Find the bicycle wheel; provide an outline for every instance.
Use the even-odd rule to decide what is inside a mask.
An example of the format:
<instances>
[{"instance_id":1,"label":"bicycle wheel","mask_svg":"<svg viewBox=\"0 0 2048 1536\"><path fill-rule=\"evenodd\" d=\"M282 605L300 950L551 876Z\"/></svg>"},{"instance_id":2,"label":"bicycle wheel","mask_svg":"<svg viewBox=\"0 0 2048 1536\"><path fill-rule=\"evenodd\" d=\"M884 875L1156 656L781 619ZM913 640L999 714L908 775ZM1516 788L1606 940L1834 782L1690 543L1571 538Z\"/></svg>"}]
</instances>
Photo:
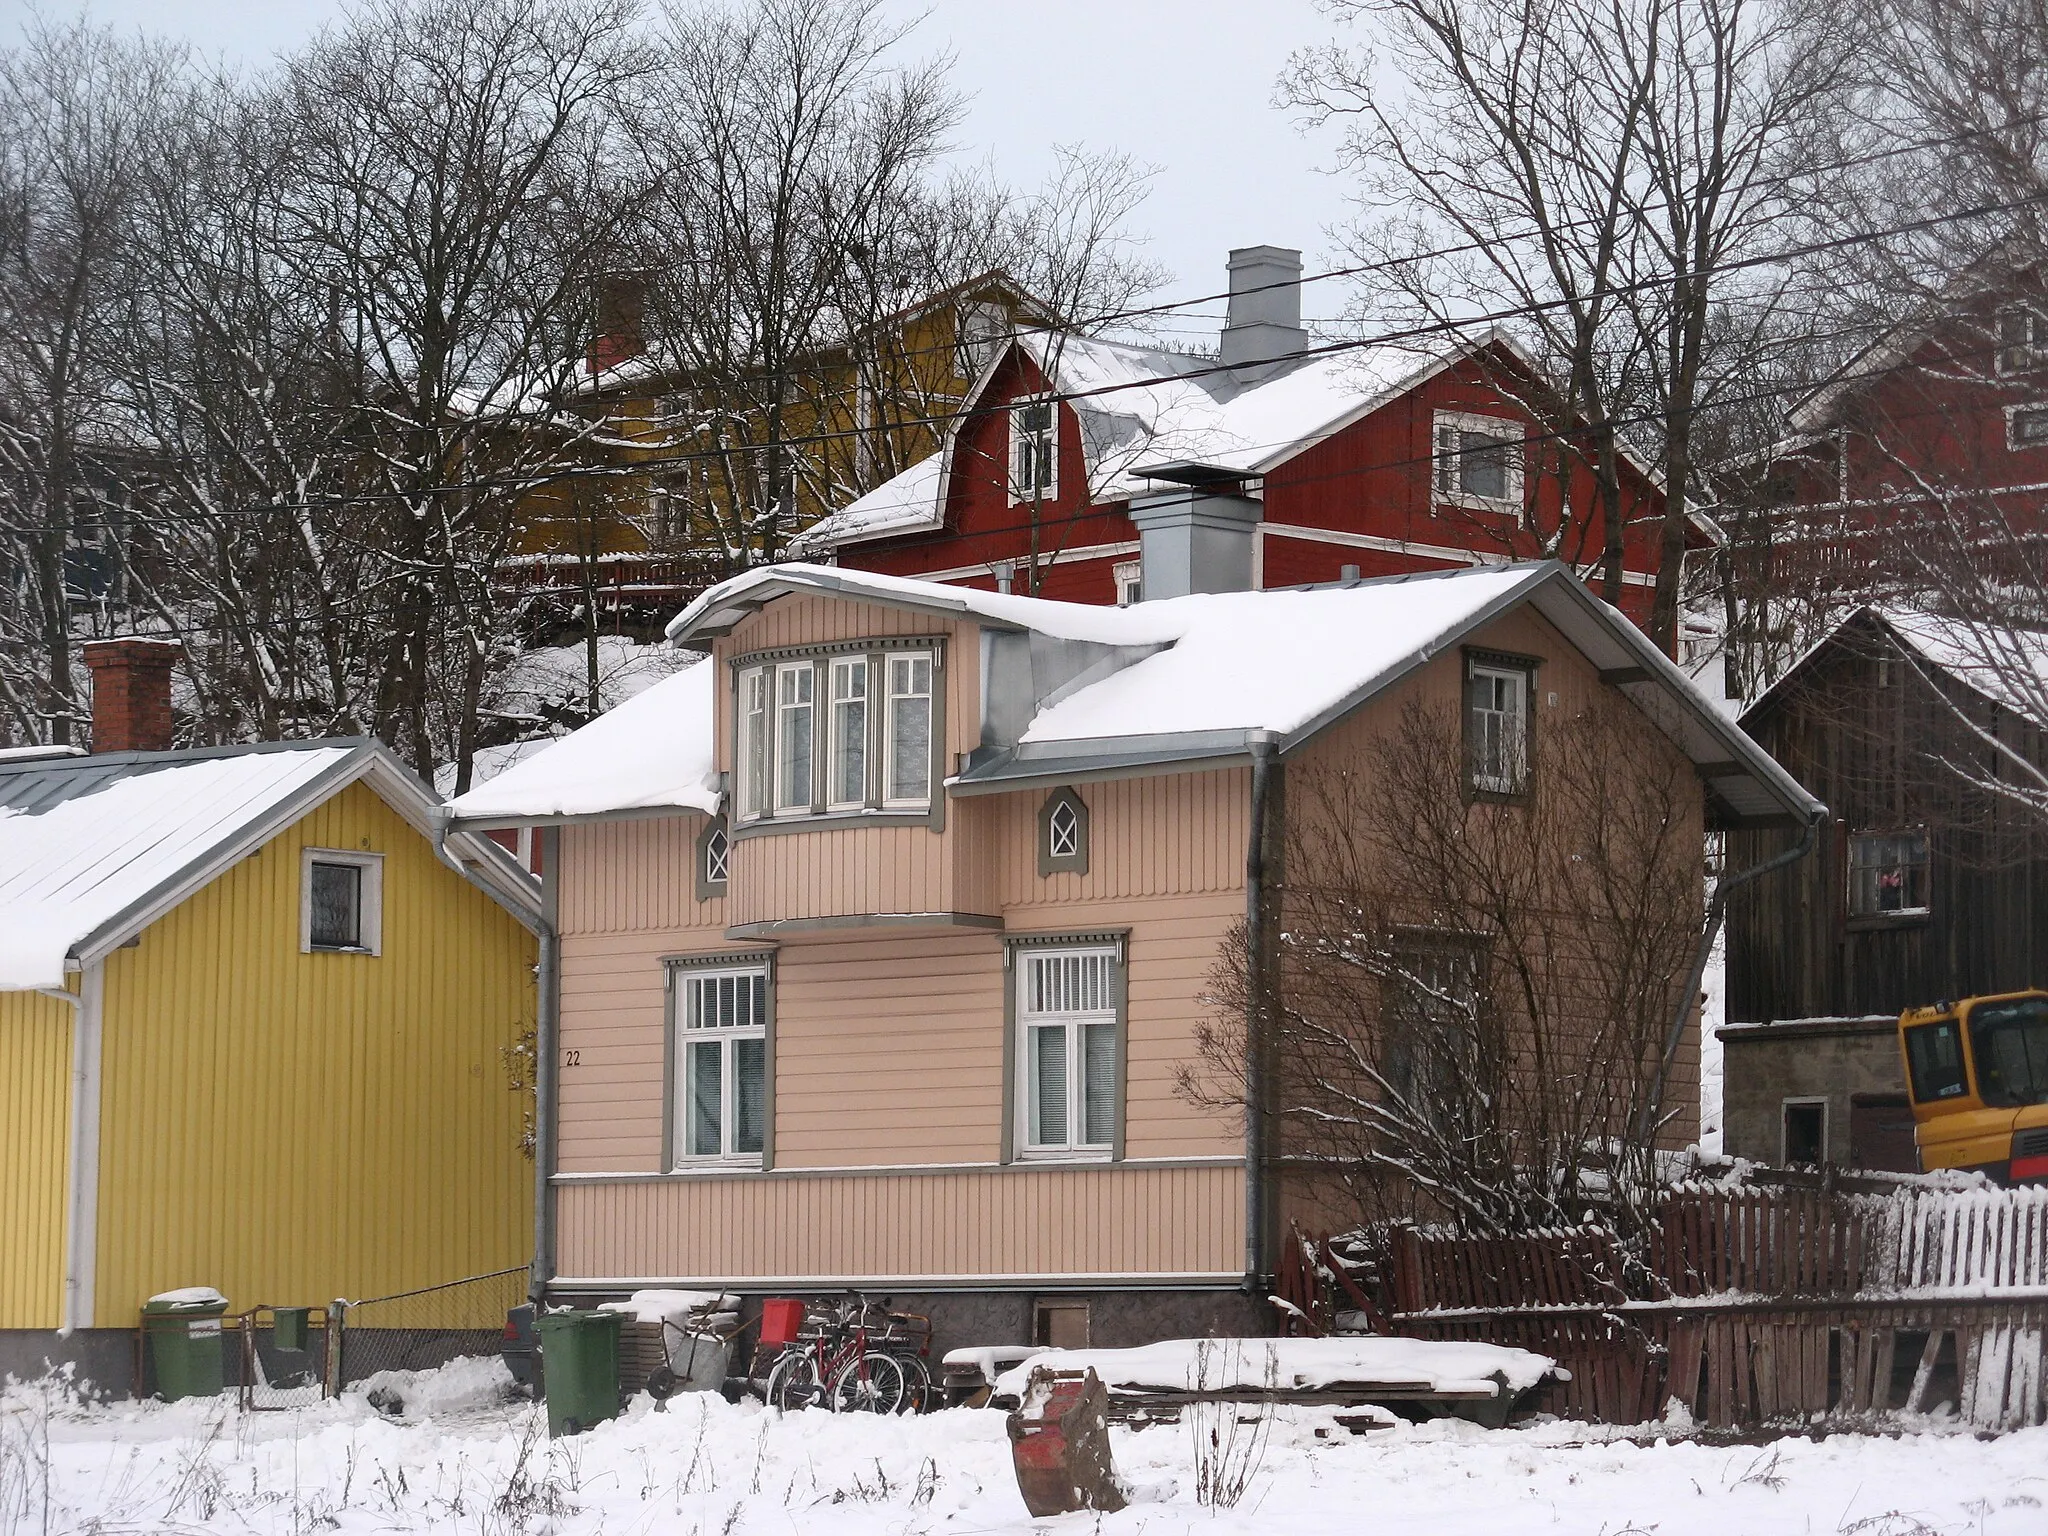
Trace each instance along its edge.
<instances>
[{"instance_id":1,"label":"bicycle wheel","mask_svg":"<svg viewBox=\"0 0 2048 1536\"><path fill-rule=\"evenodd\" d=\"M815 1360L807 1350L792 1350L780 1357L770 1371L763 1395L769 1404L785 1412L811 1407L822 1401L824 1396Z\"/></svg>"},{"instance_id":2,"label":"bicycle wheel","mask_svg":"<svg viewBox=\"0 0 2048 1536\"><path fill-rule=\"evenodd\" d=\"M935 1404L934 1384L927 1363L920 1356L909 1354L893 1356L904 1370L907 1383L906 1397L901 1411L913 1414L921 1414L931 1410Z\"/></svg>"},{"instance_id":3,"label":"bicycle wheel","mask_svg":"<svg viewBox=\"0 0 2048 1536\"><path fill-rule=\"evenodd\" d=\"M909 1398L909 1381L901 1361L881 1351L871 1351L844 1364L834 1375L827 1398L835 1412L866 1412L891 1415L901 1411Z\"/></svg>"}]
</instances>

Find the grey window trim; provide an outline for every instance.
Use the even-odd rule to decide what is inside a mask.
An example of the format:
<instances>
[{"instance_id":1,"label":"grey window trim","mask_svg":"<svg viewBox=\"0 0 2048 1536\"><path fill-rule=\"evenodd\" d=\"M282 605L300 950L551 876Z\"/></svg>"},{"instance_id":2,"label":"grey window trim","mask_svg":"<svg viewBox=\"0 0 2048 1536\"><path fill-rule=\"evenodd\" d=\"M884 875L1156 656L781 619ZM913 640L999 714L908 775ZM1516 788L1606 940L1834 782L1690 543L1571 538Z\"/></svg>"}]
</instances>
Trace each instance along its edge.
<instances>
[{"instance_id":1,"label":"grey window trim","mask_svg":"<svg viewBox=\"0 0 2048 1536\"><path fill-rule=\"evenodd\" d=\"M697 901L702 902L725 896L728 892L731 851L735 840L723 814L709 819L692 846L695 869L695 896ZM712 881L708 874L708 852L713 835L722 835L726 838L727 879Z\"/></svg>"},{"instance_id":2,"label":"grey window trim","mask_svg":"<svg viewBox=\"0 0 2048 1536\"><path fill-rule=\"evenodd\" d=\"M1126 1157L1129 1037L1129 927L1092 930L1013 933L1004 935L1003 968L1004 1024L1001 1161L1006 1164L1056 1165L1100 1165L1121 1163ZM1021 1035L1017 1001L1019 952L1052 949L1093 949L1110 948L1114 954L1112 993L1115 1009L1113 1061L1116 1076L1109 1152L1041 1153L1025 1154L1018 1140Z\"/></svg>"},{"instance_id":3,"label":"grey window trim","mask_svg":"<svg viewBox=\"0 0 2048 1536\"><path fill-rule=\"evenodd\" d=\"M1037 862L1038 874L1042 879L1057 873L1070 873L1085 876L1089 871L1091 839L1090 812L1085 801L1072 786L1063 786L1049 793L1042 803L1036 821ZM1071 807L1077 820L1075 853L1065 855L1054 854L1051 847L1051 825L1054 814L1060 807Z\"/></svg>"},{"instance_id":4,"label":"grey window trim","mask_svg":"<svg viewBox=\"0 0 2048 1536\"><path fill-rule=\"evenodd\" d=\"M1461 789L1468 803L1524 804L1530 798L1538 768L1538 724L1539 676L1544 658L1477 647L1462 647L1458 706L1462 762ZM1523 780L1519 790L1504 791L1483 787L1476 782L1472 733L1472 711L1469 690L1476 668L1498 671L1518 671L1524 676L1524 709Z\"/></svg>"},{"instance_id":5,"label":"grey window trim","mask_svg":"<svg viewBox=\"0 0 2048 1536\"><path fill-rule=\"evenodd\" d=\"M755 947L725 951L666 955L660 958L664 973L663 1103L661 1137L661 1161L664 1174L677 1174L675 1104L678 1071L678 975L694 970L759 968L766 977L763 1064L764 1079L763 1146L758 1163L742 1162L720 1165L707 1162L685 1171L732 1172L771 1171L774 1166L776 1115L776 1046L778 997L777 950Z\"/></svg>"}]
</instances>

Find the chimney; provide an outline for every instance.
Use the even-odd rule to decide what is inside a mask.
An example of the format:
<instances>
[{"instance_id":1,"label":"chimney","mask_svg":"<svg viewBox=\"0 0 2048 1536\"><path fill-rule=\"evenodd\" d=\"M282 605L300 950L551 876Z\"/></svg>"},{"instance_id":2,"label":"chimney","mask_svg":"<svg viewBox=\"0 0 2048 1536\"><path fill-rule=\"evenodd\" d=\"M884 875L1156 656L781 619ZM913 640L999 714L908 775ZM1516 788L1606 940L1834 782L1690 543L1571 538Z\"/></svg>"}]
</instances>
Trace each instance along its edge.
<instances>
[{"instance_id":1,"label":"chimney","mask_svg":"<svg viewBox=\"0 0 2048 1536\"><path fill-rule=\"evenodd\" d=\"M645 352L644 318L646 297L646 274L637 270L603 274L598 278L596 293L596 329L586 353L586 368L593 377Z\"/></svg>"},{"instance_id":2,"label":"chimney","mask_svg":"<svg viewBox=\"0 0 2048 1536\"><path fill-rule=\"evenodd\" d=\"M1253 379L1271 372L1279 362L1301 351L1308 340L1301 323L1301 252L1293 249L1262 245L1231 250L1228 261L1229 291L1227 318L1221 334L1221 361L1227 366Z\"/></svg>"},{"instance_id":3,"label":"chimney","mask_svg":"<svg viewBox=\"0 0 2048 1536\"><path fill-rule=\"evenodd\" d=\"M1139 595L1145 601L1195 594L1249 590L1252 586L1252 554L1255 529L1263 515L1263 502L1234 492L1240 487L1232 482L1218 489L1189 484L1132 499L1128 512L1140 534L1142 583Z\"/></svg>"},{"instance_id":4,"label":"chimney","mask_svg":"<svg viewBox=\"0 0 2048 1536\"><path fill-rule=\"evenodd\" d=\"M167 751L172 747L171 673L183 650L177 642L161 638L125 637L86 642L83 656L93 678L92 719L92 752Z\"/></svg>"}]
</instances>

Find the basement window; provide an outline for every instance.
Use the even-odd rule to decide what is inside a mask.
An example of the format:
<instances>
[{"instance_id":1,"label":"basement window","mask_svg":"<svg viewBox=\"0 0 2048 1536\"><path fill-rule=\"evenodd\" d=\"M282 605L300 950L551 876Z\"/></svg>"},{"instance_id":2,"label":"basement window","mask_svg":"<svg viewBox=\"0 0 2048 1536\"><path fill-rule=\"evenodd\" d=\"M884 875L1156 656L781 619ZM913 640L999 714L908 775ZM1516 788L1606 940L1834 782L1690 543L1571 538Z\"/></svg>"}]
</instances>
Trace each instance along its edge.
<instances>
[{"instance_id":1,"label":"basement window","mask_svg":"<svg viewBox=\"0 0 2048 1536\"><path fill-rule=\"evenodd\" d=\"M381 953L381 854L307 848L303 854L301 902L301 952L321 951L375 955Z\"/></svg>"},{"instance_id":2,"label":"basement window","mask_svg":"<svg viewBox=\"0 0 2048 1536\"><path fill-rule=\"evenodd\" d=\"M1826 1162L1827 1102L1823 1099L1787 1099L1782 1102L1783 1164L1787 1166L1817 1166Z\"/></svg>"}]
</instances>

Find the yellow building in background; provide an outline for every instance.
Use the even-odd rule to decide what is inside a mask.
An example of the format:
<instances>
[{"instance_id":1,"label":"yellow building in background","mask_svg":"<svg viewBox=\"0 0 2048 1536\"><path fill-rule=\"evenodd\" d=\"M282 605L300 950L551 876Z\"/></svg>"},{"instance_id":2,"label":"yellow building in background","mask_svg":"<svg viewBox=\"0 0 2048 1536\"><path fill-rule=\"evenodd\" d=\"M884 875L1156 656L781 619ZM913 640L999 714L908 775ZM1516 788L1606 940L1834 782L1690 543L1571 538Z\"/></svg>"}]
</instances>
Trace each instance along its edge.
<instances>
[{"instance_id":1,"label":"yellow building in background","mask_svg":"<svg viewBox=\"0 0 2048 1536\"><path fill-rule=\"evenodd\" d=\"M0 1371L28 1372L70 1358L110 1389L127 1384L128 1335L146 1298L177 1287L215 1286L236 1310L388 1295L526 1263L532 1248L531 1076L540 904L538 884L495 842L459 832L438 840L434 797L378 743L324 741L199 751L132 751L0 756L0 1233ZM497 1327L503 1313L434 1319L438 1326Z\"/></svg>"}]
</instances>

